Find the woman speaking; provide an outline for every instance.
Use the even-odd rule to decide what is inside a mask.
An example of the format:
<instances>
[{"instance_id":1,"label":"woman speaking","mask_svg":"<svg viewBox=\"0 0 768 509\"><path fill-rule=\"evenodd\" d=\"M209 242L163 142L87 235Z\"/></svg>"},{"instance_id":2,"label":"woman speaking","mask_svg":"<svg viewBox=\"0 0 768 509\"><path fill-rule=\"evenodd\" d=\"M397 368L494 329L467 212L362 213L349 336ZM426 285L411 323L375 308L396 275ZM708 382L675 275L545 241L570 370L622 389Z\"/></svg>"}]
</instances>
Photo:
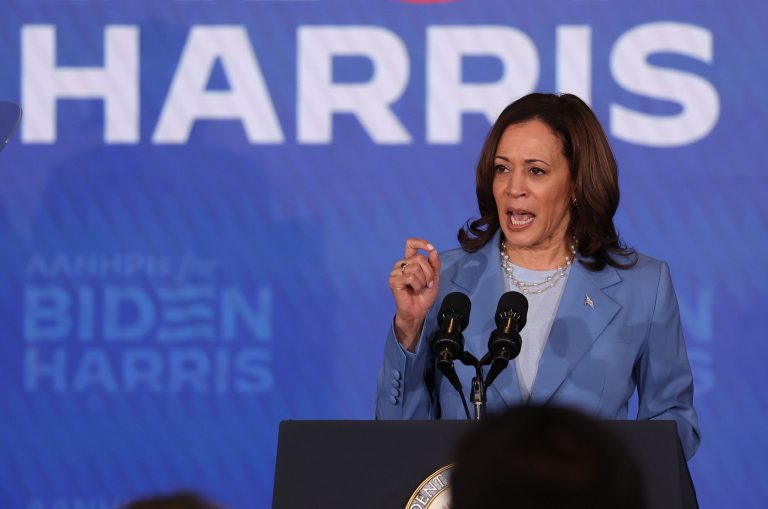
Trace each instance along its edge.
<instances>
[{"instance_id":1,"label":"woman speaking","mask_svg":"<svg viewBox=\"0 0 768 509\"><path fill-rule=\"evenodd\" d=\"M636 389L638 396L638 419L675 419L685 456L691 458L700 441L693 396L692 377L681 329L678 306L667 265L622 245L612 221L619 202L617 165L603 130L591 109L574 95L530 94L509 105L500 115L486 139L476 168L476 191L480 217L458 230L460 248L440 253L426 239L407 239L404 257L396 262L388 280L397 309L386 345L383 366L379 374L376 415L381 419L465 419L465 408L455 387L436 369L429 341L437 327L438 303L450 292L464 292L472 302L472 319L463 334L465 350L480 358L487 350L488 338L495 327L494 315L499 297L509 290L525 294L529 303L527 323L521 332L522 350L487 390L487 409L492 412L525 403L572 406L604 419L627 419L629 401ZM454 363L462 387L469 388L476 369Z\"/></svg>"}]
</instances>

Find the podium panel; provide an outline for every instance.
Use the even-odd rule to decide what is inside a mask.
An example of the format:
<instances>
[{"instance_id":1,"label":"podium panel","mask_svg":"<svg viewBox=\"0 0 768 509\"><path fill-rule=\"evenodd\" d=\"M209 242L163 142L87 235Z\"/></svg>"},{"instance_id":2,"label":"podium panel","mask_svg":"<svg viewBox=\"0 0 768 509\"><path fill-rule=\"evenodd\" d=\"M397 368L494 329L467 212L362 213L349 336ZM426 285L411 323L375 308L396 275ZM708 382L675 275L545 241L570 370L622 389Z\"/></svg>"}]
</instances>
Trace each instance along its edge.
<instances>
[{"instance_id":1,"label":"podium panel","mask_svg":"<svg viewBox=\"0 0 768 509\"><path fill-rule=\"evenodd\" d=\"M280 425L273 500L273 509L323 508L343 509L362 508L400 509L405 507L413 491L432 473L451 462L454 448L467 431L478 423L472 421L283 421ZM610 421L605 424L619 439L623 440L644 473L648 508L690 509L698 507L694 490L676 433L674 421Z\"/></svg>"}]
</instances>

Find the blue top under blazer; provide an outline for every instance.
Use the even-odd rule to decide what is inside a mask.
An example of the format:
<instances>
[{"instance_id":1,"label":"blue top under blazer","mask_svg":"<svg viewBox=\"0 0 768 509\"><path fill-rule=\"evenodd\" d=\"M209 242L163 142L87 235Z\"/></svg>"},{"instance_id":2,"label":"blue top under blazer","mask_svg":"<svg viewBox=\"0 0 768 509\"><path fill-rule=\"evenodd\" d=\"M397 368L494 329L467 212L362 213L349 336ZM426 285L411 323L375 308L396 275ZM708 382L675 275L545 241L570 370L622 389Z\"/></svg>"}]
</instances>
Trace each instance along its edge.
<instances>
[{"instance_id":1,"label":"blue top under blazer","mask_svg":"<svg viewBox=\"0 0 768 509\"><path fill-rule=\"evenodd\" d=\"M603 419L627 419L628 403L636 388L638 395L638 419L674 419L686 458L692 458L700 443L697 415L693 407L693 382L680 322L678 305L667 264L640 254L637 264L626 270L608 266L597 272L586 269L578 261L572 264L531 392L529 403L571 406ZM498 300L505 290L499 258L499 232L490 241L474 254L456 248L441 254L441 283L435 306L429 310L415 353L408 352L398 343L391 326L386 343L384 362L379 374L376 409L376 419L465 419L464 407L454 387L435 368L428 340L437 326L436 315L444 296L455 291L466 293L473 303L470 323L464 332L465 349L479 359L486 351L489 335L495 327L494 315ZM492 413L523 403L514 362L510 363L487 391L487 412ZM456 369L466 394L471 386L474 369L455 362ZM426 381L428 371L434 373L434 387L430 390ZM586 297L592 300L593 306L585 304Z\"/></svg>"}]
</instances>

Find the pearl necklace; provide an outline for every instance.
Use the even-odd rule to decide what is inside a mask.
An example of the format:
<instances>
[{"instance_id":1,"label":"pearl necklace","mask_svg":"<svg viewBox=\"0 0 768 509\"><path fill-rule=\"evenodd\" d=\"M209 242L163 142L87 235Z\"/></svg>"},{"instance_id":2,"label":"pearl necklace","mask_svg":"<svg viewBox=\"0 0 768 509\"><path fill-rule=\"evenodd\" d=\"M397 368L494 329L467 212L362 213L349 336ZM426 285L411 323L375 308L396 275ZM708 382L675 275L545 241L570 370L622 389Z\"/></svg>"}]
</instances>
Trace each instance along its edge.
<instances>
[{"instance_id":1,"label":"pearl necklace","mask_svg":"<svg viewBox=\"0 0 768 509\"><path fill-rule=\"evenodd\" d=\"M548 275L544 280L536 282L527 282L515 279L513 267L506 252L505 242L502 239L500 249L500 263L506 277L524 294L541 294L547 290L554 287L560 279L564 278L576 254L575 239L570 246L571 256L565 255L565 265L558 267L554 270L555 274Z\"/></svg>"}]
</instances>

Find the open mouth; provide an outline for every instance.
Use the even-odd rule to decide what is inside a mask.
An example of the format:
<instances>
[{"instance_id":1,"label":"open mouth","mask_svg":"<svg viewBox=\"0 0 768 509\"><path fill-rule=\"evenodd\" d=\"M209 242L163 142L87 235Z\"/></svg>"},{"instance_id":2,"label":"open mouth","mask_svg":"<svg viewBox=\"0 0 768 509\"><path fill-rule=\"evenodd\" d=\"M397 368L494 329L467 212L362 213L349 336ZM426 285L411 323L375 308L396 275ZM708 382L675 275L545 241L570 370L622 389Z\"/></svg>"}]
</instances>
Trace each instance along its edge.
<instances>
[{"instance_id":1,"label":"open mouth","mask_svg":"<svg viewBox=\"0 0 768 509\"><path fill-rule=\"evenodd\" d=\"M519 227L523 227L531 223L535 219L535 214L525 210L521 209L507 209L507 215L512 226Z\"/></svg>"}]
</instances>

